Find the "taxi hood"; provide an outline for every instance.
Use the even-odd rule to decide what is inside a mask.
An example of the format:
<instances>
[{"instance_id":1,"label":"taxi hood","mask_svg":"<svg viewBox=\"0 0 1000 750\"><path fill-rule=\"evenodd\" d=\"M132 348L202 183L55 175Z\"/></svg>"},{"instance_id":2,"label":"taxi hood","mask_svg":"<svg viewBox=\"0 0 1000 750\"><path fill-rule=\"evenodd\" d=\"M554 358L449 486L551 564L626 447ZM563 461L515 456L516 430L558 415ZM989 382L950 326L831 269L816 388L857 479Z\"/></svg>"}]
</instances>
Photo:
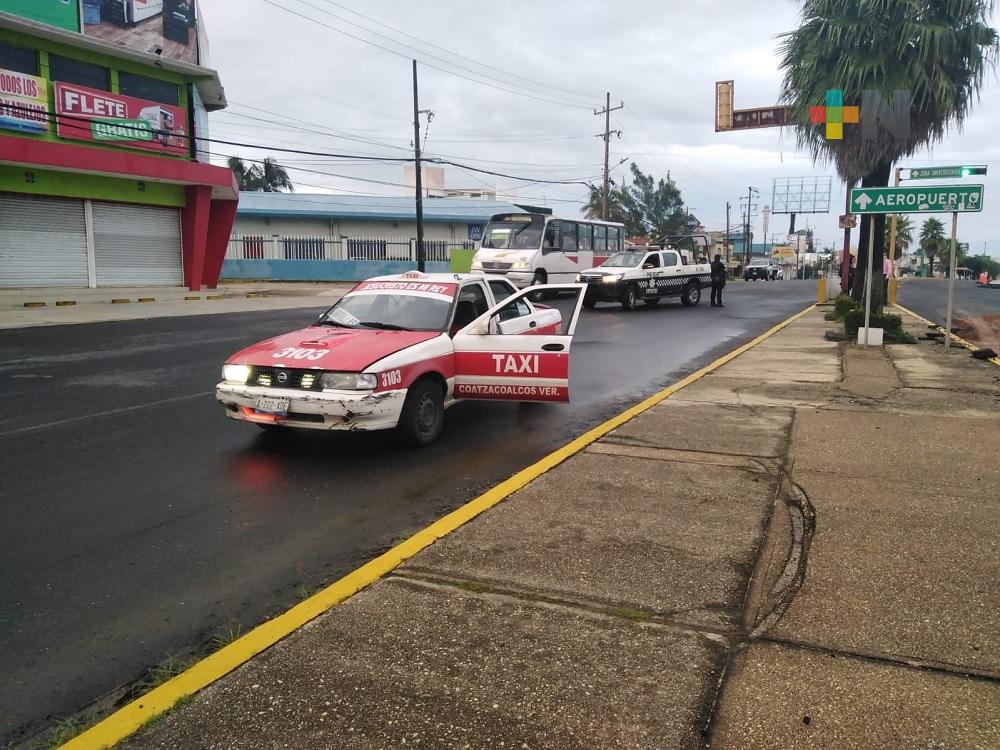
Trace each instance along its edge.
<instances>
[{"instance_id":1,"label":"taxi hood","mask_svg":"<svg viewBox=\"0 0 1000 750\"><path fill-rule=\"evenodd\" d=\"M245 348L227 359L227 363L248 365L351 372L359 372L378 361L396 352L442 335L436 331L391 331L375 329L357 329L314 325L266 340Z\"/></svg>"}]
</instances>

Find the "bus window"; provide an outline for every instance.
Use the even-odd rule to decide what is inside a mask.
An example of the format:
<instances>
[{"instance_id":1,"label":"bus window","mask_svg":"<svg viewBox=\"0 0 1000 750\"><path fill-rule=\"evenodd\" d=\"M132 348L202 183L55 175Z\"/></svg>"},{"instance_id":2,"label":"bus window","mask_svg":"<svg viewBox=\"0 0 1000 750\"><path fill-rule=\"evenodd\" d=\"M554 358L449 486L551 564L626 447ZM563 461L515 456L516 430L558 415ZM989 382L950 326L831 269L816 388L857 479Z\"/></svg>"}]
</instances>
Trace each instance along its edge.
<instances>
[{"instance_id":1,"label":"bus window","mask_svg":"<svg viewBox=\"0 0 1000 750\"><path fill-rule=\"evenodd\" d=\"M592 233L592 225L581 223L578 226L578 245L580 251L591 251L593 248Z\"/></svg>"},{"instance_id":2,"label":"bus window","mask_svg":"<svg viewBox=\"0 0 1000 750\"><path fill-rule=\"evenodd\" d=\"M559 250L561 242L560 235L561 225L558 219L547 223L545 229L543 244L543 252L547 253Z\"/></svg>"},{"instance_id":3,"label":"bus window","mask_svg":"<svg viewBox=\"0 0 1000 750\"><path fill-rule=\"evenodd\" d=\"M574 222L569 222L563 221L561 229L561 246L564 251L575 251L578 249L577 240L577 229L578 225Z\"/></svg>"},{"instance_id":4,"label":"bus window","mask_svg":"<svg viewBox=\"0 0 1000 750\"><path fill-rule=\"evenodd\" d=\"M603 253L607 251L607 226L594 226L594 251L596 252Z\"/></svg>"},{"instance_id":5,"label":"bus window","mask_svg":"<svg viewBox=\"0 0 1000 750\"><path fill-rule=\"evenodd\" d=\"M620 240L620 232L618 227L607 227L608 237L608 250L613 253L618 251L621 249Z\"/></svg>"}]
</instances>

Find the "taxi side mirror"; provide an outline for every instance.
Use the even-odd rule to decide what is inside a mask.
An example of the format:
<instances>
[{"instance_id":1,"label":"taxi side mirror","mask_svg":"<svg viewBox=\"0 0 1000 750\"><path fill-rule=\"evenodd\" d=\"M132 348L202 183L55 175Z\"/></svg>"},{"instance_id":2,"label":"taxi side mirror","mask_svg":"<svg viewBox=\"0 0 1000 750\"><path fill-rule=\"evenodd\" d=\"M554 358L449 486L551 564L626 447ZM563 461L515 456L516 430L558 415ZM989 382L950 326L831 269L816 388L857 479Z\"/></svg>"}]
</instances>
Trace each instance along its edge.
<instances>
[{"instance_id":1,"label":"taxi side mirror","mask_svg":"<svg viewBox=\"0 0 1000 750\"><path fill-rule=\"evenodd\" d=\"M651 263L647 263L642 265L642 269L644 270L648 270L656 267Z\"/></svg>"}]
</instances>

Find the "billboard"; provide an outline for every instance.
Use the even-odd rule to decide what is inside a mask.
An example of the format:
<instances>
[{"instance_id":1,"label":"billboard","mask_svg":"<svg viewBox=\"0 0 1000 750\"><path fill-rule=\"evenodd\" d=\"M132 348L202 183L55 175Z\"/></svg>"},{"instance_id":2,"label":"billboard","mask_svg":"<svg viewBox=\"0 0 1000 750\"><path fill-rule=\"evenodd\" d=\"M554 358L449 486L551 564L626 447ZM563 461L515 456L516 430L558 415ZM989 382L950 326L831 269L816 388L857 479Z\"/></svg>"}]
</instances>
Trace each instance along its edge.
<instances>
[{"instance_id":1,"label":"billboard","mask_svg":"<svg viewBox=\"0 0 1000 750\"><path fill-rule=\"evenodd\" d=\"M76 85L55 82L55 102L58 119L57 133L60 137L117 146L169 153L183 156L187 154L187 138L185 113L181 108Z\"/></svg>"},{"instance_id":2,"label":"billboard","mask_svg":"<svg viewBox=\"0 0 1000 750\"><path fill-rule=\"evenodd\" d=\"M32 133L48 133L50 117L48 102L48 83L46 79L0 68L0 128L9 129Z\"/></svg>"},{"instance_id":3,"label":"billboard","mask_svg":"<svg viewBox=\"0 0 1000 750\"><path fill-rule=\"evenodd\" d=\"M141 51L157 54L167 58L195 64L199 64L198 43L198 19L196 13L196 0L83 0L83 30L86 35Z\"/></svg>"},{"instance_id":4,"label":"billboard","mask_svg":"<svg viewBox=\"0 0 1000 750\"><path fill-rule=\"evenodd\" d=\"M80 32L79 0L0 0L0 12L4 12L57 27L63 29L76 32Z\"/></svg>"}]
</instances>

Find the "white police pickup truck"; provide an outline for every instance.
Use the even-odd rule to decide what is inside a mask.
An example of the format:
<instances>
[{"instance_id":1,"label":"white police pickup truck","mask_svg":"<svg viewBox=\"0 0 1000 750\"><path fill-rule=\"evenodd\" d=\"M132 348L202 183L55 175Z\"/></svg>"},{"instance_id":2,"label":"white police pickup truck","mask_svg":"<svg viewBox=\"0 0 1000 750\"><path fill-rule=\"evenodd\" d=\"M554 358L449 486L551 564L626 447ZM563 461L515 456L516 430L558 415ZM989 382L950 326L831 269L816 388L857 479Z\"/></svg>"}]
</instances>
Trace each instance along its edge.
<instances>
[{"instance_id":1,"label":"white police pickup truck","mask_svg":"<svg viewBox=\"0 0 1000 750\"><path fill-rule=\"evenodd\" d=\"M592 308L599 302L618 302L624 310L633 310L640 300L651 307L666 298L680 298L685 306L698 305L702 290L711 286L711 269L709 263L692 263L686 254L674 247L668 246L663 248L644 248L636 247L616 253L601 265L578 274L577 281L587 285L583 306Z\"/></svg>"}]
</instances>

